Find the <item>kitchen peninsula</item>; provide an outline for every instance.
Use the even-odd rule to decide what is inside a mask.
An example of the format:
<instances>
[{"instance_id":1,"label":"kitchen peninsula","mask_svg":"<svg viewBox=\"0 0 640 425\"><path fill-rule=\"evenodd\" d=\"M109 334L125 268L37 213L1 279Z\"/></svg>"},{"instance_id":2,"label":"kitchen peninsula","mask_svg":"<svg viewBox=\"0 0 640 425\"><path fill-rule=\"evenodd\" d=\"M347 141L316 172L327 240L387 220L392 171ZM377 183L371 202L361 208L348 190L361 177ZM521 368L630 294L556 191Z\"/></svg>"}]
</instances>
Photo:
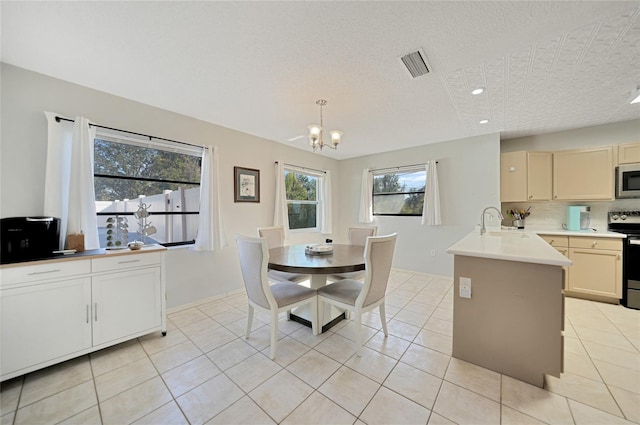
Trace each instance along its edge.
<instances>
[{"instance_id":1,"label":"kitchen peninsula","mask_svg":"<svg viewBox=\"0 0 640 425\"><path fill-rule=\"evenodd\" d=\"M476 230L449 248L447 252L454 255L454 287L453 356L540 387L544 386L544 375L549 374L558 377L563 370L564 288L564 267L569 266L573 263L534 233L522 231L489 231L483 234Z\"/></svg>"}]
</instances>

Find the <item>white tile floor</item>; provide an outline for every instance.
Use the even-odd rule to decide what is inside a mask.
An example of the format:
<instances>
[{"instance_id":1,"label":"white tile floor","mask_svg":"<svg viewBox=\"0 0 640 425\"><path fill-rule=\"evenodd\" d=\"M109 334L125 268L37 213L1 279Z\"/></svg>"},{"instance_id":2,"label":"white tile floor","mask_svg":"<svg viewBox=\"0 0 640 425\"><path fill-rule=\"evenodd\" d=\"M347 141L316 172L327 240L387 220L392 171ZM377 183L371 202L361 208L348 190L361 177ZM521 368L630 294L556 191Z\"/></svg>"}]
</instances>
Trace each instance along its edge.
<instances>
[{"instance_id":1,"label":"white tile floor","mask_svg":"<svg viewBox=\"0 0 640 425\"><path fill-rule=\"evenodd\" d=\"M373 424L377 423L414 424L607 424L640 423L640 312L617 306L567 298L566 307L565 372L560 379L549 376L544 390L451 357L452 280L395 270L390 277L387 304L390 337L384 339L377 314L369 313L365 320L368 341L362 357L355 356L353 325L346 320L327 333L314 337L308 328L281 318L277 359L268 359L269 330L267 317L258 314L250 340L242 337L246 324L246 297L238 294L169 314L169 335L150 335L2 383L0 397L0 424L263 424L273 423L294 424Z\"/></svg>"}]
</instances>

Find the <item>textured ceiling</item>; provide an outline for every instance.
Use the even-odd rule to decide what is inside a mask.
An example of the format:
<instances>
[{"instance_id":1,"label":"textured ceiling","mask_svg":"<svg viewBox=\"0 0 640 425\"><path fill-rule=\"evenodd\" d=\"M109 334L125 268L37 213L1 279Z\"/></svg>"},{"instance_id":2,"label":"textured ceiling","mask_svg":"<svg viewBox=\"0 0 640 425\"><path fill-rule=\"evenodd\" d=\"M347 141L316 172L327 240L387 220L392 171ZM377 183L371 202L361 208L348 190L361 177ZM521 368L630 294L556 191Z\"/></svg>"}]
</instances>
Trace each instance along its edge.
<instances>
[{"instance_id":1,"label":"textured ceiling","mask_svg":"<svg viewBox=\"0 0 640 425\"><path fill-rule=\"evenodd\" d=\"M316 99L326 98L329 102L324 111L324 128L344 130L343 143L338 151L326 150L322 154L339 159L500 131L503 139L640 118L640 104L627 104L632 90L640 84L640 1L428 2L181 2L175 1L152 2L13 2L1 1L1 60L10 64L307 150L306 125L320 121ZM412 80L398 58L420 47L426 53L432 73ZM471 88L486 87L484 94L471 96Z\"/></svg>"}]
</instances>

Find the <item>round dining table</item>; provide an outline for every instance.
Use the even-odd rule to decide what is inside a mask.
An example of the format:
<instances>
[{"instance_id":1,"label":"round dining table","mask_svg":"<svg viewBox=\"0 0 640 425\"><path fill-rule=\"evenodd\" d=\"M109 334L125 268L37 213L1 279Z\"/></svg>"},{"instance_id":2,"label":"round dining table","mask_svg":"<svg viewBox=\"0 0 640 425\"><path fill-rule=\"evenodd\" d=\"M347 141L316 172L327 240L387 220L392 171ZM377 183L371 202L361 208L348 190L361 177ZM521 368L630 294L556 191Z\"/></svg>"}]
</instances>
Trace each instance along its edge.
<instances>
[{"instance_id":1,"label":"round dining table","mask_svg":"<svg viewBox=\"0 0 640 425\"><path fill-rule=\"evenodd\" d=\"M310 275L310 288L317 289L326 285L328 275L361 271L365 269L364 252L364 246L340 244L332 244L333 250L329 253L309 254L306 249L308 244L284 246L270 249L268 268L274 270L292 273ZM329 311L325 311L325 321L322 325L322 333L345 317L343 310L339 310L327 304ZM310 313L302 306L292 311L290 317L294 321L310 326Z\"/></svg>"}]
</instances>

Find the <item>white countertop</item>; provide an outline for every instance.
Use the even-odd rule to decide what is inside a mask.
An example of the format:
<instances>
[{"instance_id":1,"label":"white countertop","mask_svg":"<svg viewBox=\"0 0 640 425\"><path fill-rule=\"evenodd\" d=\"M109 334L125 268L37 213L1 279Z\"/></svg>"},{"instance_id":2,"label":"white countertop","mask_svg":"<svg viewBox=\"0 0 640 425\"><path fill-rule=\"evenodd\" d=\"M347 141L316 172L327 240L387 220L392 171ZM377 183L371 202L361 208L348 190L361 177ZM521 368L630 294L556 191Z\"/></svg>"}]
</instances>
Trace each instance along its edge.
<instances>
[{"instance_id":1,"label":"white countertop","mask_svg":"<svg viewBox=\"0 0 640 425\"><path fill-rule=\"evenodd\" d=\"M561 266L569 266L573 264L570 260L560 253L534 232L527 230L510 230L488 229L486 234L480 235L479 228L475 230L446 250L449 254L478 257L510 261L514 261ZM546 231L539 233L551 234Z\"/></svg>"},{"instance_id":2,"label":"white countertop","mask_svg":"<svg viewBox=\"0 0 640 425\"><path fill-rule=\"evenodd\" d=\"M525 230L538 234L553 235L576 236L596 237L607 238L626 238L625 234L621 233L606 231L583 230L577 231L570 231L562 229L558 229L550 230L549 229L532 227L533 228Z\"/></svg>"}]
</instances>

